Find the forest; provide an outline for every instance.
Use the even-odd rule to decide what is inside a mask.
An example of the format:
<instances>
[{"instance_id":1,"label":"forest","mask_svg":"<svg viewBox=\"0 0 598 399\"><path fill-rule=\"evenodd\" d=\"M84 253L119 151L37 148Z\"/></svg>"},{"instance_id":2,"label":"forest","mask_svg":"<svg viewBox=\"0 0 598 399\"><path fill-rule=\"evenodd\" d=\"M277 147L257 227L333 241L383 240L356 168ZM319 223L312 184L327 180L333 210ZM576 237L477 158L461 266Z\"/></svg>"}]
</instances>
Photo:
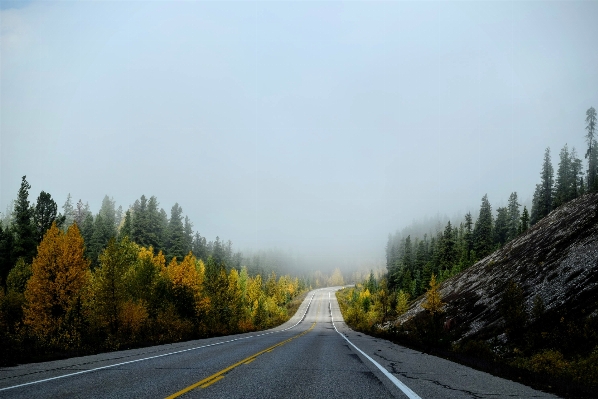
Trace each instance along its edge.
<instances>
[{"instance_id":1,"label":"forest","mask_svg":"<svg viewBox=\"0 0 598 399\"><path fill-rule=\"evenodd\" d=\"M504 367L510 370L505 376L522 375L523 371L531 373L528 381L538 378L545 380L544 388L553 389L557 379L564 384L564 392L570 393L571 385L581 384L583 392L598 386L598 316L586 314L574 319L563 313L548 311L540 296L533 297L533 306L526 306L522 289L512 280L503 287L498 308L503 322L493 327L503 340L491 341L462 339L455 335L453 327L456 320L444 315L445 304L439 290L440 283L463 271L516 238L555 209L585 194L598 192L598 153L596 131L596 110L591 108L586 111L586 137L585 165L574 150L565 144L559 154L558 166L554 169L549 147L545 151L540 170L540 182L535 186L531 211L519 204L517 192L510 193L507 207L498 207L494 212L487 196L482 197L480 208L475 221L469 212L459 223L448 222L443 230L431 235L402 237L398 234L390 235L386 246L387 272L379 277L374 274L354 287L339 291L337 297L346 322L354 329L426 350L436 351L458 361L465 355L475 358L468 364L476 367L491 362L486 370L493 372ZM423 316L404 328L394 324L398 317L408 311L413 300L423 295Z\"/></svg>"},{"instance_id":2,"label":"forest","mask_svg":"<svg viewBox=\"0 0 598 399\"><path fill-rule=\"evenodd\" d=\"M278 264L269 253L257 253L245 260L240 252L233 252L231 241L222 242L219 237L209 242L197 232L193 232L191 222L178 204L173 205L169 218L154 196L147 198L143 195L125 212L107 195L95 216L81 200L73 206L70 194L60 212L50 194L42 191L34 203L29 202L30 185L24 176L12 211L7 213L0 224L0 342L3 364L38 360L264 329L284 322L294 313L308 287L324 285L343 279L338 270L330 277L320 272L302 278L276 274Z\"/></svg>"}]
</instances>

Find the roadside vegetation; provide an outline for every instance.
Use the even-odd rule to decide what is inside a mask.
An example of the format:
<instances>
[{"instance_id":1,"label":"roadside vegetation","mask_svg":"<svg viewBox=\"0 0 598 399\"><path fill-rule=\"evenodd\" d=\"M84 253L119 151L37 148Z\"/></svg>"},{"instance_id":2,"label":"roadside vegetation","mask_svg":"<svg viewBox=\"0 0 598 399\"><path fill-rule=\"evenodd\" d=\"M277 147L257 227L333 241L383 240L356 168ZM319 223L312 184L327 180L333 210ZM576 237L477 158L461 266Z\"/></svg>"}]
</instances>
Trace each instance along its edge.
<instances>
[{"instance_id":1,"label":"roadside vegetation","mask_svg":"<svg viewBox=\"0 0 598 399\"><path fill-rule=\"evenodd\" d=\"M585 194L598 192L598 152L596 132L596 110L592 107L586 112L587 148L585 155L587 170L574 151L565 145L561 151L555 179L550 153L550 149L546 149L540 175L542 181L535 187L531 213L525 207L521 211L517 193L511 193L507 206L493 212L487 196L483 197L477 221L468 213L460 224L453 224L449 221L442 231L417 237L390 235L386 249L387 274L377 276L372 273L368 279L336 293L346 323L353 329L373 335L384 337L399 343L442 356L509 378L522 381L542 389L551 390L568 397L592 397L598 388L598 315L572 310L547 310L540 296L535 296L532 306L526 306L522 290L513 279L503 286L499 307L502 322L486 335L463 338L454 315L447 315L438 287L440 283L458 274L517 237L558 207ZM401 323L396 323L397 318L409 310L414 300L423 297L422 310Z\"/></svg>"},{"instance_id":2,"label":"roadside vegetation","mask_svg":"<svg viewBox=\"0 0 598 399\"><path fill-rule=\"evenodd\" d=\"M223 243L218 237L212 243L192 231L192 225L178 204L173 205L170 219L153 196L147 201L144 195L125 214L106 195L99 213L93 216L81 200L74 208L69 197L60 215L52 197L43 191L33 206L28 199L29 184L24 176L14 208L0 223L0 366L207 337L265 329L281 324L293 315L311 284L325 284L332 279L319 272L305 278L275 274L269 254L259 254L245 260L240 252L233 253L231 242Z\"/></svg>"}]
</instances>

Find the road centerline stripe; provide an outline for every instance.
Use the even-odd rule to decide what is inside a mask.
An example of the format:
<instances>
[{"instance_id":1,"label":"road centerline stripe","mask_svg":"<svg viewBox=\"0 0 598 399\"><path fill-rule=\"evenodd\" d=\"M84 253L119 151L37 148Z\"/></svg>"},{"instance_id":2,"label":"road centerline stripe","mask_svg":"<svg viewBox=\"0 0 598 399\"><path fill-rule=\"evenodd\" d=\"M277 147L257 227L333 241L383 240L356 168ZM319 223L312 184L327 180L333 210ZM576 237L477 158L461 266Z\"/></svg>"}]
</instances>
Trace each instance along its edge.
<instances>
[{"instance_id":1,"label":"road centerline stripe","mask_svg":"<svg viewBox=\"0 0 598 399\"><path fill-rule=\"evenodd\" d=\"M312 326L307 330L293 336L272 346L254 354L205 378L167 397L166 399L174 399L188 392L197 388L205 388L222 379L224 375L240 365L247 364L251 362L261 355L285 344L310 332L315 326L317 322L313 322Z\"/></svg>"},{"instance_id":2,"label":"road centerline stripe","mask_svg":"<svg viewBox=\"0 0 598 399\"><path fill-rule=\"evenodd\" d=\"M148 357L127 361L105 366L80 371L63 375L29 382L1 388L0 391L4 391L36 384L88 373L124 365L158 358L172 355L214 346L237 341L285 331L289 330L295 327L303 321L310 307L316 292L315 291L312 295L304 313L299 321L292 326L285 329L258 334L245 337L241 337L225 341L218 342L185 349ZM72 366L68 366L63 368L59 368L52 370L46 370L49 371L65 370Z\"/></svg>"}]
</instances>

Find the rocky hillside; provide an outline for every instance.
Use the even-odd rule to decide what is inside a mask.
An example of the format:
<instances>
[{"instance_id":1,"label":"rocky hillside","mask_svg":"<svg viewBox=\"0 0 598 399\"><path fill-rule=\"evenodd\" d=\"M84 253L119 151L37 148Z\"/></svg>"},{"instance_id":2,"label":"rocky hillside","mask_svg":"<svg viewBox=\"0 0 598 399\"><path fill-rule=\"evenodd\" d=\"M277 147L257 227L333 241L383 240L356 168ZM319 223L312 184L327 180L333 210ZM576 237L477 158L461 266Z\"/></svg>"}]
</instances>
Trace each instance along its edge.
<instances>
[{"instance_id":1,"label":"rocky hillside","mask_svg":"<svg viewBox=\"0 0 598 399\"><path fill-rule=\"evenodd\" d=\"M531 309L535 295L541 297L547 310L586 316L598 314L598 194L588 194L561 206L520 236L463 272L443 282L440 290L448 319L452 318L459 327L460 338L471 337L489 338L502 323L499 302L509 279L513 279L523 290L527 307ZM423 297L415 301L407 312L396 321L400 325L422 312Z\"/></svg>"}]
</instances>

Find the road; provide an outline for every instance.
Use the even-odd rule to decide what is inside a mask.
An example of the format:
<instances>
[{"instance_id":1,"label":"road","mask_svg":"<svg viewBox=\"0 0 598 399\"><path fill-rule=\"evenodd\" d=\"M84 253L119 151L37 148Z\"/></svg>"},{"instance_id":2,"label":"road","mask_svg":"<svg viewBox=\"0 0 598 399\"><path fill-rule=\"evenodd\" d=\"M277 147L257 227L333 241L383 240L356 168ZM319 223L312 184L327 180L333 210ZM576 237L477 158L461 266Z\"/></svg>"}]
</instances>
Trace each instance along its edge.
<instances>
[{"instance_id":1,"label":"road","mask_svg":"<svg viewBox=\"0 0 598 399\"><path fill-rule=\"evenodd\" d=\"M343 321L334 293L337 287L311 291L293 318L282 326L267 331L199 340L14 367L0 369L0 398L64 397L75 398L200 398L389 398L557 398L552 395L439 358L431 356L349 330Z\"/></svg>"}]
</instances>

